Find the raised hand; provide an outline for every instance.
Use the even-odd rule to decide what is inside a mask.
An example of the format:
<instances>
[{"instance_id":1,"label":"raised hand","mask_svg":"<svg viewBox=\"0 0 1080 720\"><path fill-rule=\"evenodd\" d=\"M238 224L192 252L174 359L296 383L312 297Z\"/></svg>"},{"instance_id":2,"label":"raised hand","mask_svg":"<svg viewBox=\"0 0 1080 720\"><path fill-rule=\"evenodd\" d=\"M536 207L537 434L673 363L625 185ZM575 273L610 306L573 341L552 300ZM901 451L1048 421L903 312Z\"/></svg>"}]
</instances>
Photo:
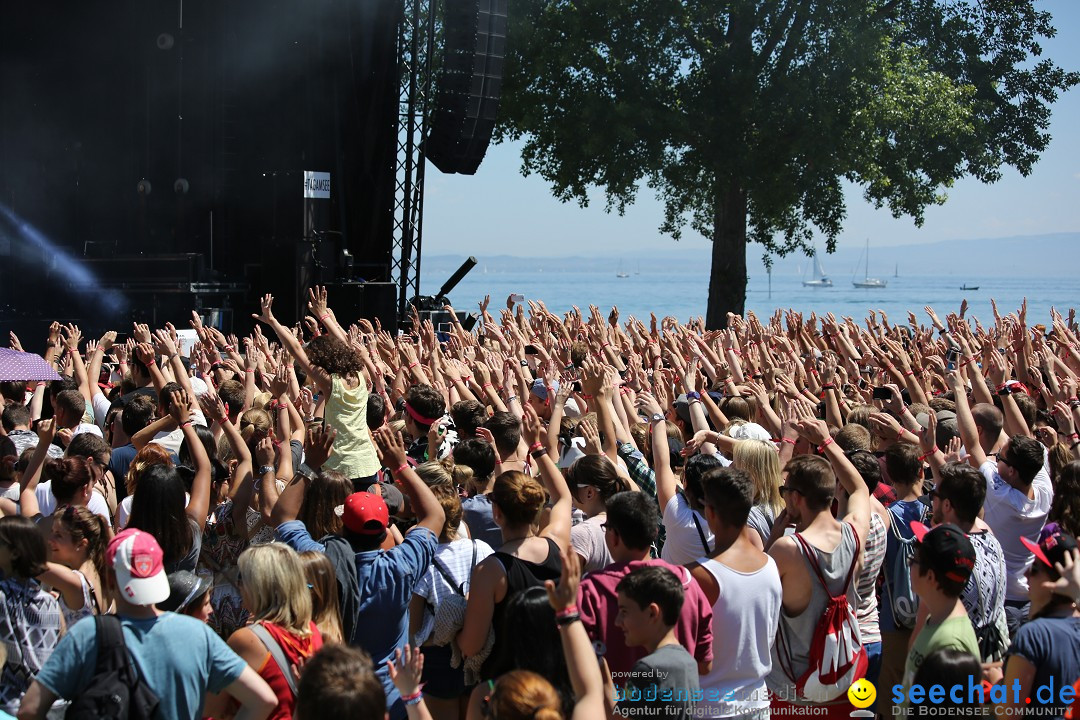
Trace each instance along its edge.
<instances>
[{"instance_id":1,"label":"raised hand","mask_svg":"<svg viewBox=\"0 0 1080 720\"><path fill-rule=\"evenodd\" d=\"M396 649L394 660L387 660L388 671L392 681L402 697L408 697L416 694L420 688L424 661L424 657L419 647L411 647L408 643L402 648Z\"/></svg>"},{"instance_id":2,"label":"raised hand","mask_svg":"<svg viewBox=\"0 0 1080 720\"><path fill-rule=\"evenodd\" d=\"M173 418L177 424L181 426L190 420L190 411L189 406L190 400L186 391L181 390L169 392L169 413Z\"/></svg>"},{"instance_id":3,"label":"raised hand","mask_svg":"<svg viewBox=\"0 0 1080 720\"><path fill-rule=\"evenodd\" d=\"M257 314L251 314L253 319L269 324L273 322L274 318L272 311L273 295L269 294L265 294L260 300L260 312Z\"/></svg>"},{"instance_id":4,"label":"raised hand","mask_svg":"<svg viewBox=\"0 0 1080 720\"><path fill-rule=\"evenodd\" d=\"M382 454L385 464L392 469L407 464L407 454L400 433L387 426L383 426L374 432L374 439Z\"/></svg>"},{"instance_id":5,"label":"raised hand","mask_svg":"<svg viewBox=\"0 0 1080 720\"><path fill-rule=\"evenodd\" d=\"M571 548L565 548L560 551L562 563L561 575L557 586L552 580L545 581L545 587L551 607L557 612L564 610L568 607L576 604L581 576L581 564L577 553Z\"/></svg>"},{"instance_id":6,"label":"raised hand","mask_svg":"<svg viewBox=\"0 0 1080 720\"><path fill-rule=\"evenodd\" d=\"M65 344L68 350L72 352L77 352L82 335L81 330L75 324L69 324L64 327L64 333L66 337Z\"/></svg>"},{"instance_id":7,"label":"raised hand","mask_svg":"<svg viewBox=\"0 0 1080 720\"><path fill-rule=\"evenodd\" d=\"M539 442L541 427L541 423L536 412L529 403L524 403L522 406L523 413L522 418L522 426L521 435L523 440L531 447Z\"/></svg>"},{"instance_id":8,"label":"raised hand","mask_svg":"<svg viewBox=\"0 0 1080 720\"><path fill-rule=\"evenodd\" d=\"M320 469L325 463L332 453L332 448L337 432L333 427L323 425L314 427L309 430L305 440L305 463L314 469ZM378 430L375 437L378 439Z\"/></svg>"},{"instance_id":9,"label":"raised hand","mask_svg":"<svg viewBox=\"0 0 1080 720\"><path fill-rule=\"evenodd\" d=\"M133 323L133 329L132 336L137 343L151 343L151 333L148 324Z\"/></svg>"}]
</instances>

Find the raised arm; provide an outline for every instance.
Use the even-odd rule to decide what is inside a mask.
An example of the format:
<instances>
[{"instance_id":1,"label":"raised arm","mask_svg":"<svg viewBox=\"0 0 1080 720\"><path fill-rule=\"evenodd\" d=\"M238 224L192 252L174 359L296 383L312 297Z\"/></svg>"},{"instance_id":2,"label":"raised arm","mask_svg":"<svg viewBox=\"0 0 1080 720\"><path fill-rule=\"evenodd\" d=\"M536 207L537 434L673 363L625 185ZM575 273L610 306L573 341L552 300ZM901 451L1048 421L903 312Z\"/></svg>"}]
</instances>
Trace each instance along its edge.
<instances>
[{"instance_id":1,"label":"raised arm","mask_svg":"<svg viewBox=\"0 0 1080 720\"><path fill-rule=\"evenodd\" d=\"M574 691L575 703L572 720L594 720L605 716L604 682L593 646L578 613L576 604L581 573L580 561L574 551L564 548L561 553L562 569L558 586L552 580L544 581L549 601L556 613L568 674Z\"/></svg>"},{"instance_id":2,"label":"raised arm","mask_svg":"<svg viewBox=\"0 0 1080 720\"><path fill-rule=\"evenodd\" d=\"M670 464L670 448L667 436L666 422L663 418L663 411L659 399L651 394L644 392L638 395L638 406L650 418L653 464L657 490L657 500L662 511L676 494L677 488L675 477ZM662 392L658 386L658 395ZM658 416L659 420L652 420Z\"/></svg>"},{"instance_id":3,"label":"raised arm","mask_svg":"<svg viewBox=\"0 0 1080 720\"><path fill-rule=\"evenodd\" d=\"M294 336L290 329L282 325L272 313L273 295L267 294L260 299L260 314L252 314L253 318L265 323L273 329L283 346L295 359L307 375L313 379L321 392L328 394L332 391L332 379L327 372L311 363L299 340Z\"/></svg>"},{"instance_id":4,"label":"raised arm","mask_svg":"<svg viewBox=\"0 0 1080 720\"><path fill-rule=\"evenodd\" d=\"M431 490L420 478L408 463L406 452L399 432L384 426L374 433L375 440L383 454L384 459L392 469L395 478L404 490L417 517L417 526L429 529L438 537L442 532L445 521L445 513L441 505Z\"/></svg>"},{"instance_id":5,"label":"raised arm","mask_svg":"<svg viewBox=\"0 0 1080 720\"><path fill-rule=\"evenodd\" d=\"M573 498L565 479L553 460L539 442L541 426L540 420L530 405L526 404L523 409L522 429L521 433L522 439L530 448L530 454L539 466L540 476L550 497L552 505L547 524L540 536L552 539L564 550L570 548L570 530L572 522L572 510Z\"/></svg>"},{"instance_id":6,"label":"raised arm","mask_svg":"<svg viewBox=\"0 0 1080 720\"><path fill-rule=\"evenodd\" d=\"M795 426L800 435L817 447L829 462L839 482L849 494L845 521L851 522L864 546L869 533L871 508L870 495L866 484L857 470L847 458L843 450L830 437L826 423L822 420L811 417L807 408L801 406L797 411L801 415Z\"/></svg>"},{"instance_id":7,"label":"raised arm","mask_svg":"<svg viewBox=\"0 0 1080 720\"><path fill-rule=\"evenodd\" d=\"M978 431L969 404L965 388L958 372L954 370L947 373L947 382L954 395L956 418L960 436L968 453L969 462L977 468L987 461L987 457L978 438Z\"/></svg>"},{"instance_id":8,"label":"raised arm","mask_svg":"<svg viewBox=\"0 0 1080 720\"><path fill-rule=\"evenodd\" d=\"M269 518L268 523L275 528L286 522L296 520L303 503L305 491L312 478L298 470L290 482L277 499L276 503L270 506L268 497L262 495L260 509L265 519ZM308 433L305 445L306 466L317 472L331 455L333 443L336 437L336 430L329 426L318 426L312 428Z\"/></svg>"},{"instance_id":9,"label":"raised arm","mask_svg":"<svg viewBox=\"0 0 1080 720\"><path fill-rule=\"evenodd\" d=\"M195 466L195 472L188 504L185 511L188 517L196 523L201 533L205 525L209 509L211 486L211 465L203 445L192 425L189 407L189 397L185 391L175 391L170 394L170 414L180 428L188 444L190 455ZM250 456L248 462L250 466Z\"/></svg>"}]
</instances>

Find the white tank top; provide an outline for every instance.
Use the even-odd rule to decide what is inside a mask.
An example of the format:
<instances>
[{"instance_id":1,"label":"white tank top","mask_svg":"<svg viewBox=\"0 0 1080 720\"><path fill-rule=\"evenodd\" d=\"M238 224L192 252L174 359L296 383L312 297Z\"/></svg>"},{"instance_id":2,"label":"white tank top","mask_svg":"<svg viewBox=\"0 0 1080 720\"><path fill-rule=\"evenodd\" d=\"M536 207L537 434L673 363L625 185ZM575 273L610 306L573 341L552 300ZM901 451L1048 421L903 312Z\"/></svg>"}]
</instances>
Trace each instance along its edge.
<instances>
[{"instance_id":1,"label":"white tank top","mask_svg":"<svg viewBox=\"0 0 1080 720\"><path fill-rule=\"evenodd\" d=\"M765 565L754 573L738 572L715 560L702 558L699 563L714 576L719 588L718 598L713 607L713 665L710 673L700 678L703 695L699 711L703 717L730 717L770 707L765 678L772 668L771 647L776 636L782 604L782 589L780 576L775 561L769 556Z\"/></svg>"}]
</instances>

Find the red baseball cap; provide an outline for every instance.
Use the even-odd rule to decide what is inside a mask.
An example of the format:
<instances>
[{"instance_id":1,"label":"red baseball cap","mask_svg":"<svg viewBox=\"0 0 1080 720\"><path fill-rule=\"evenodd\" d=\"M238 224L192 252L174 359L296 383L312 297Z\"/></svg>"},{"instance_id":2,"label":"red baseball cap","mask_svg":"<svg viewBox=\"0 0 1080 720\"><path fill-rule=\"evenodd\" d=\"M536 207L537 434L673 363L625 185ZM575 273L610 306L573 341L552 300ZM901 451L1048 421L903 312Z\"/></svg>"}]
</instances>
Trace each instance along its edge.
<instances>
[{"instance_id":1,"label":"red baseball cap","mask_svg":"<svg viewBox=\"0 0 1080 720\"><path fill-rule=\"evenodd\" d=\"M167 599L170 594L169 581L163 565L163 553L156 539L149 533L130 527L116 535L107 547L106 560L115 573L117 584L126 601L132 604L142 606L154 605Z\"/></svg>"},{"instance_id":2,"label":"red baseball cap","mask_svg":"<svg viewBox=\"0 0 1080 720\"><path fill-rule=\"evenodd\" d=\"M385 531L389 523L389 514L387 506L382 497L365 491L351 494L346 498L342 515L342 522L347 529L354 533L366 535L376 535Z\"/></svg>"}]
</instances>

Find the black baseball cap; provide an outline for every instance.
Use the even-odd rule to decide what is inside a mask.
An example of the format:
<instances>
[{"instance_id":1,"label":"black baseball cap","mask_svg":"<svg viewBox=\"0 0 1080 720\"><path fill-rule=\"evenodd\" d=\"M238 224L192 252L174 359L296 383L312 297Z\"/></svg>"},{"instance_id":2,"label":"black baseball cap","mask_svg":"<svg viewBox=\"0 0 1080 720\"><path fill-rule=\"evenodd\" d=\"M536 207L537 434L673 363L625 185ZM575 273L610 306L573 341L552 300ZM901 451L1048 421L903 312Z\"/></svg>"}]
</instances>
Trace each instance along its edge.
<instances>
[{"instance_id":1,"label":"black baseball cap","mask_svg":"<svg viewBox=\"0 0 1080 720\"><path fill-rule=\"evenodd\" d=\"M923 547L921 558L927 560L926 565L954 582L966 584L972 574L976 558L975 550L966 534L955 524L942 524L931 529L916 520L910 524L915 537Z\"/></svg>"},{"instance_id":2,"label":"black baseball cap","mask_svg":"<svg viewBox=\"0 0 1080 720\"><path fill-rule=\"evenodd\" d=\"M1039 542L1035 543L1025 537L1020 538L1023 545L1034 554L1036 559L1045 565L1056 575L1055 563L1062 563L1069 552L1078 548L1077 540L1071 535L1061 530L1057 523L1048 523L1040 534Z\"/></svg>"}]
</instances>

